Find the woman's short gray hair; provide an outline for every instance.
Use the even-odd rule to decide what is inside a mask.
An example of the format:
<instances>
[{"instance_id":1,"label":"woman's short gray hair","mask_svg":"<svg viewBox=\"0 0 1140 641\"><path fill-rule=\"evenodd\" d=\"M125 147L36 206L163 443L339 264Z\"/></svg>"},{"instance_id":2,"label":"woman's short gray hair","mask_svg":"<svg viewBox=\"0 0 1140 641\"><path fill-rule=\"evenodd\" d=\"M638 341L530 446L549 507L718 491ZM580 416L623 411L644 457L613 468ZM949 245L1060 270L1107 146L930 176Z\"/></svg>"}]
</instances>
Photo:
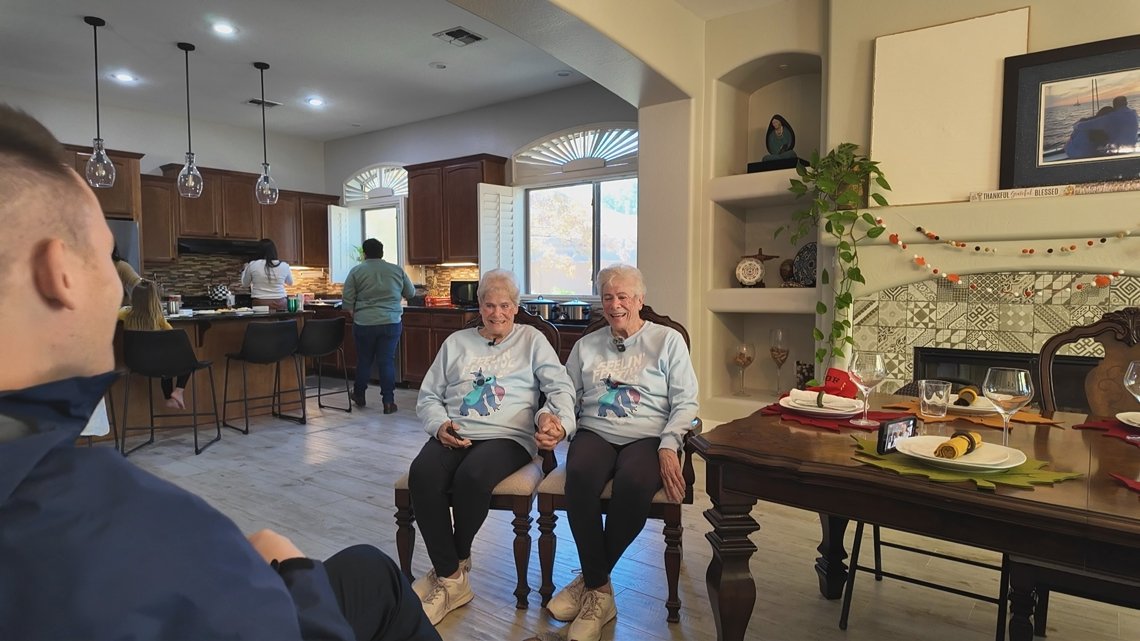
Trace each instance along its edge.
<instances>
[{"instance_id":1,"label":"woman's short gray hair","mask_svg":"<svg viewBox=\"0 0 1140 641\"><path fill-rule=\"evenodd\" d=\"M493 269L483 275L478 286L477 293L478 300L481 304L487 295L496 290L503 290L517 307L520 302L520 290L515 276L511 271L503 269Z\"/></svg>"},{"instance_id":2,"label":"woman's short gray hair","mask_svg":"<svg viewBox=\"0 0 1140 641\"><path fill-rule=\"evenodd\" d=\"M605 286L610 284L615 280L623 280L628 281L632 284L634 292L633 293L643 298L646 293L646 289L642 273L638 268L630 265L618 263L607 267L603 269L598 273L597 280L598 294L602 296Z\"/></svg>"}]
</instances>

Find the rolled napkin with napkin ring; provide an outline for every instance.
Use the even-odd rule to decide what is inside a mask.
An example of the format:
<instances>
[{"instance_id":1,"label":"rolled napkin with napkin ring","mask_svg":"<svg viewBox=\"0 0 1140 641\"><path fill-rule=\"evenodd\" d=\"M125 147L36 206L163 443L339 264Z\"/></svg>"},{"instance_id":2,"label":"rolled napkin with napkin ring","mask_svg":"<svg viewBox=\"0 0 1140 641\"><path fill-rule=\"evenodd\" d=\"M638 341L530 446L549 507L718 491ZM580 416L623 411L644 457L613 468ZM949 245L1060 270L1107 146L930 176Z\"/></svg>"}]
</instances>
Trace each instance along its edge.
<instances>
[{"instance_id":1,"label":"rolled napkin with napkin ring","mask_svg":"<svg viewBox=\"0 0 1140 641\"><path fill-rule=\"evenodd\" d=\"M840 407L847 408L858 402L853 399L825 393L821 391L814 391L793 389L789 391L788 397L792 402L802 405L807 405L821 408L826 407Z\"/></svg>"},{"instance_id":2,"label":"rolled napkin with napkin ring","mask_svg":"<svg viewBox=\"0 0 1140 641\"><path fill-rule=\"evenodd\" d=\"M937 458L955 459L970 453L982 445L982 438L980 433L971 431L958 431L953 434L951 438L937 446L934 453Z\"/></svg>"}]
</instances>

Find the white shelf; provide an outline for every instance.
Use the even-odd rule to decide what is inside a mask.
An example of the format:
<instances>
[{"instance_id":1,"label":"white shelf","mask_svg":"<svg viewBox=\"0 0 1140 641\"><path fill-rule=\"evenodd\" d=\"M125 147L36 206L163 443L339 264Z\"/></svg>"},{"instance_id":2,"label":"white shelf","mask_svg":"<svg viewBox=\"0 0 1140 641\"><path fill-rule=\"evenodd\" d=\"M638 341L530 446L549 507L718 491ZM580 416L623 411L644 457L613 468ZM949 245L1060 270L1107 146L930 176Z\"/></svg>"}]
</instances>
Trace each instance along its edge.
<instances>
[{"instance_id":1,"label":"white shelf","mask_svg":"<svg viewBox=\"0 0 1140 641\"><path fill-rule=\"evenodd\" d=\"M796 169L789 169L719 177L710 179L706 187L706 193L711 200L721 205L742 208L751 208L790 204L795 200L795 196L789 191L790 179L796 177Z\"/></svg>"},{"instance_id":2,"label":"white shelf","mask_svg":"<svg viewBox=\"0 0 1140 641\"><path fill-rule=\"evenodd\" d=\"M733 288L709 290L706 294L706 306L708 310L715 312L742 313L793 314L814 314L819 297L817 288L770 288Z\"/></svg>"},{"instance_id":3,"label":"white shelf","mask_svg":"<svg viewBox=\"0 0 1140 641\"><path fill-rule=\"evenodd\" d=\"M747 416L776 401L778 398L774 390L762 390L746 388L750 396L739 396L727 395L710 397L701 403L699 414L703 421L726 422Z\"/></svg>"}]
</instances>

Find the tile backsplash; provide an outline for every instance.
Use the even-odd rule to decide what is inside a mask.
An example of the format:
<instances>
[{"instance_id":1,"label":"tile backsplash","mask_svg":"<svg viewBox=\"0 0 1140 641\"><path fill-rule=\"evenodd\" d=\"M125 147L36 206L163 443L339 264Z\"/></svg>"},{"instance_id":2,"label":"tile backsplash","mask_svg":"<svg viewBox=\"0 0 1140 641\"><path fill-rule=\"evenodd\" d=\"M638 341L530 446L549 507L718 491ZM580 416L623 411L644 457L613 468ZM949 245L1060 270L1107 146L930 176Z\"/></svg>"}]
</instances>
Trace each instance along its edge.
<instances>
[{"instance_id":1,"label":"tile backsplash","mask_svg":"<svg viewBox=\"0 0 1140 641\"><path fill-rule=\"evenodd\" d=\"M428 289L428 296L450 296L450 281L455 280L479 280L480 275L478 266L458 267L428 266L424 268L425 284Z\"/></svg>"},{"instance_id":2,"label":"tile backsplash","mask_svg":"<svg viewBox=\"0 0 1140 641\"><path fill-rule=\"evenodd\" d=\"M213 284L227 284L234 293L248 293L248 288L239 286L241 273L248 260L244 257L215 254L182 254L176 262L150 267L141 276L154 279L163 284L167 292L191 296L203 296L208 294L207 286ZM294 285L285 287L288 294L307 292L339 295L342 286L331 283L326 269L293 267Z\"/></svg>"},{"instance_id":3,"label":"tile backsplash","mask_svg":"<svg viewBox=\"0 0 1140 641\"><path fill-rule=\"evenodd\" d=\"M1044 342L1054 335L1075 326L1094 322L1107 312L1131 306L1140 306L1140 277L1120 276L1103 289L1088 285L1078 290L1072 285L1078 277L1087 282L1087 274L1014 272L962 276L961 284L955 286L944 279L934 279L882 290L867 297L856 299L853 306L854 338L856 346L884 351L890 376L877 391L892 392L913 379L913 347L920 347L1038 353ZM1102 347L1089 338L1062 349L1061 354L1103 356Z\"/></svg>"}]
</instances>

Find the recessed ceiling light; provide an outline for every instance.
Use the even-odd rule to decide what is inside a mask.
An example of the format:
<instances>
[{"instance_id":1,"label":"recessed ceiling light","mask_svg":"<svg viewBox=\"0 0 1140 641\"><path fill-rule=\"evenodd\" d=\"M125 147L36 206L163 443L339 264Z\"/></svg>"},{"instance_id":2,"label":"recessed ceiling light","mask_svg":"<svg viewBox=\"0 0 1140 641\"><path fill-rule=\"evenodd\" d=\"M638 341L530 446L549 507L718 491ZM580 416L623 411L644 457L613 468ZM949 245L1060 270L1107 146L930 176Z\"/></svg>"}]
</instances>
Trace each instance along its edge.
<instances>
[{"instance_id":1,"label":"recessed ceiling light","mask_svg":"<svg viewBox=\"0 0 1140 641\"><path fill-rule=\"evenodd\" d=\"M223 21L220 21L213 23L212 28L215 33L225 36L231 36L236 34L237 30L232 24Z\"/></svg>"},{"instance_id":2,"label":"recessed ceiling light","mask_svg":"<svg viewBox=\"0 0 1140 641\"><path fill-rule=\"evenodd\" d=\"M568 77L572 75L572 71L563 69L555 72L556 77Z\"/></svg>"},{"instance_id":3,"label":"recessed ceiling light","mask_svg":"<svg viewBox=\"0 0 1140 641\"><path fill-rule=\"evenodd\" d=\"M447 65L442 62L432 61L434 62L429 62L429 67L433 69L440 70L446 69Z\"/></svg>"},{"instance_id":4,"label":"recessed ceiling light","mask_svg":"<svg viewBox=\"0 0 1140 641\"><path fill-rule=\"evenodd\" d=\"M318 96L312 96L305 100L306 104L313 107L320 107L325 105L326 103L324 99Z\"/></svg>"},{"instance_id":5,"label":"recessed ceiling light","mask_svg":"<svg viewBox=\"0 0 1140 641\"><path fill-rule=\"evenodd\" d=\"M128 84L136 82L138 78L128 72L122 71L111 73L111 79L124 84Z\"/></svg>"}]
</instances>

